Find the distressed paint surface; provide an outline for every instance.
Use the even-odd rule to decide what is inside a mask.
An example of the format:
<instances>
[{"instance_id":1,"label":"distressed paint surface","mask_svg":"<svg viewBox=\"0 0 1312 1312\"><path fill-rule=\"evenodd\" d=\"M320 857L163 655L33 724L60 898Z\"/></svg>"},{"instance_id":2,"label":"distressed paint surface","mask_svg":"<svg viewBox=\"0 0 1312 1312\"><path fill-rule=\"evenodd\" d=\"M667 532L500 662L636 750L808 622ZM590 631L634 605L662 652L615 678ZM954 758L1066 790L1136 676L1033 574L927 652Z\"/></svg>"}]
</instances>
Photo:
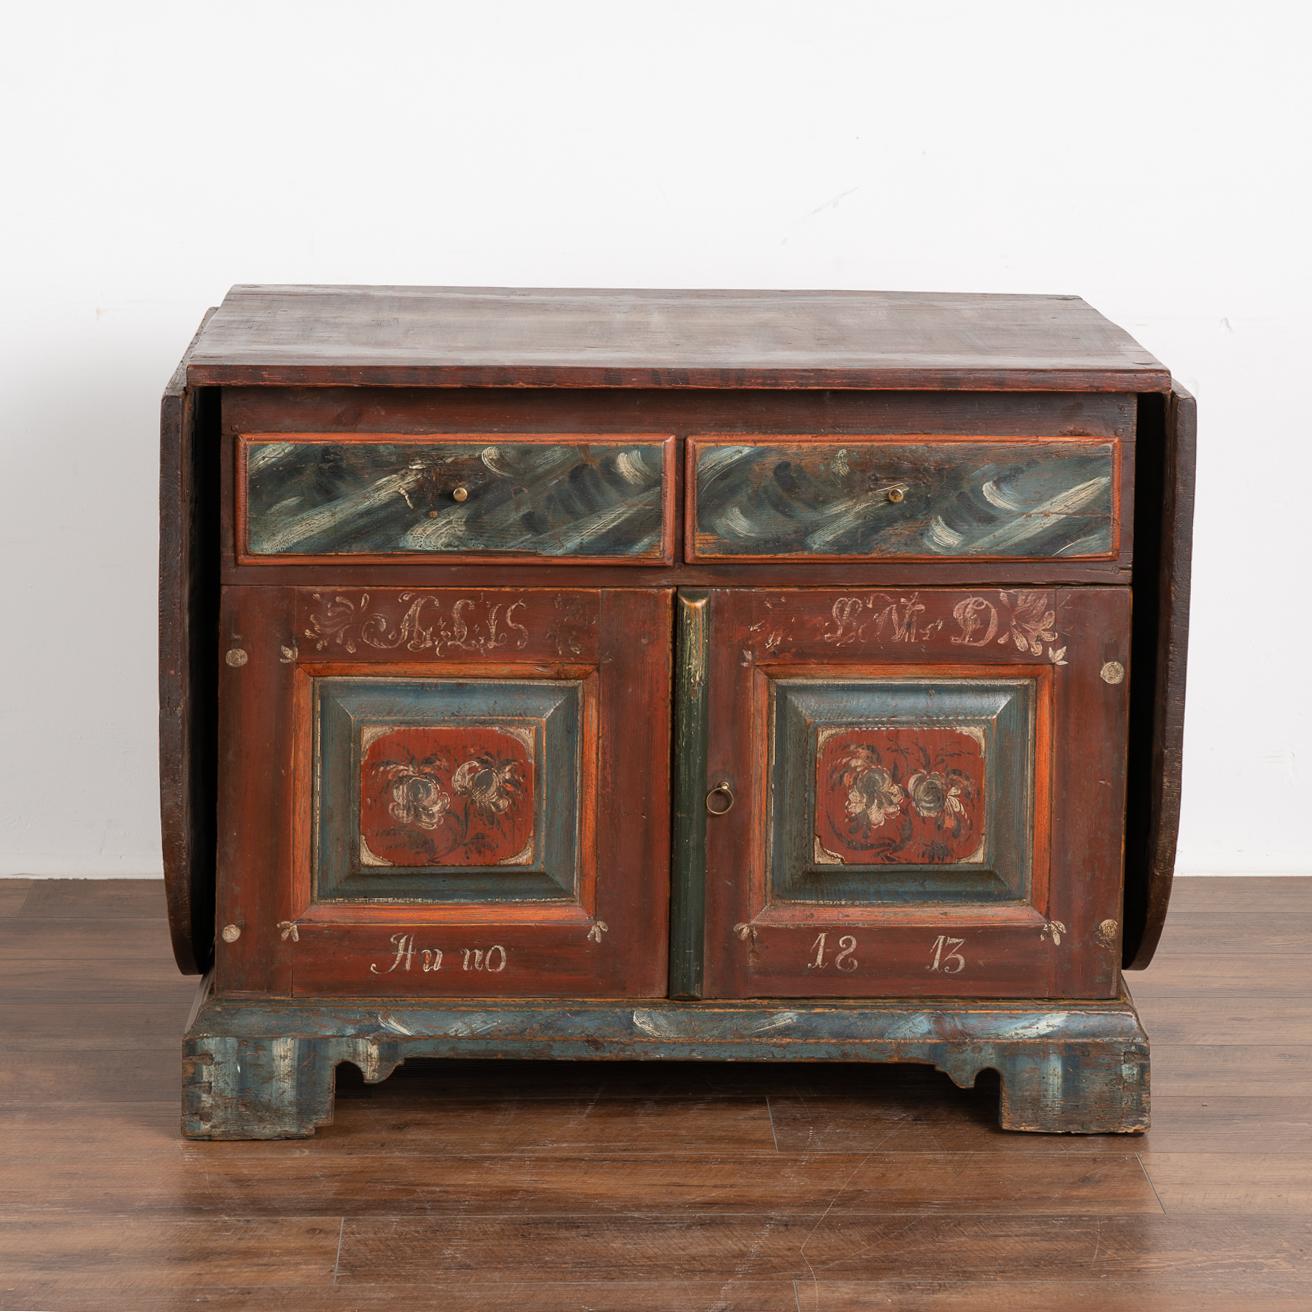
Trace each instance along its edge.
<instances>
[{"instance_id":1,"label":"distressed paint surface","mask_svg":"<svg viewBox=\"0 0 1312 1312\"><path fill-rule=\"evenodd\" d=\"M345 439L243 437L240 448L244 524L241 540L248 557L387 555L508 555L658 560L664 557L667 484L666 440L506 440L440 440L391 436L363 440L353 435Z\"/></svg>"},{"instance_id":2,"label":"distressed paint surface","mask_svg":"<svg viewBox=\"0 0 1312 1312\"><path fill-rule=\"evenodd\" d=\"M671 899L670 989L672 996L695 998L701 996L705 931L705 879L708 812L705 803L707 788L707 653L711 636L708 593L698 590L679 590L676 609L678 662L676 668L674 740L675 779Z\"/></svg>"},{"instance_id":3,"label":"distressed paint surface","mask_svg":"<svg viewBox=\"0 0 1312 1312\"><path fill-rule=\"evenodd\" d=\"M1149 1128L1149 1046L1129 995L1101 1002L1049 1003L935 999L828 1004L625 1002L572 1000L566 1005L518 1000L417 1004L379 999L316 1003L276 999L232 1001L207 997L208 980L183 1044L183 1132L199 1139L305 1138L332 1121L336 1066L349 1061L373 1084L411 1058L505 1058L920 1062L942 1069L959 1087L971 1088L981 1070L997 1070L1001 1085L999 1121L1007 1129L1055 1133L1134 1133Z\"/></svg>"},{"instance_id":4,"label":"distressed paint surface","mask_svg":"<svg viewBox=\"0 0 1312 1312\"><path fill-rule=\"evenodd\" d=\"M819 731L816 771L816 860L820 863L902 863L931 865L979 861L983 851L985 800L984 734L978 727L911 726L829 726Z\"/></svg>"},{"instance_id":5,"label":"distressed paint surface","mask_svg":"<svg viewBox=\"0 0 1312 1312\"><path fill-rule=\"evenodd\" d=\"M405 726L365 725L361 727L360 820L361 862L366 865L425 867L446 866L529 865L534 857L534 780L537 726Z\"/></svg>"},{"instance_id":6,"label":"distressed paint surface","mask_svg":"<svg viewBox=\"0 0 1312 1312\"><path fill-rule=\"evenodd\" d=\"M1108 557L1116 552L1117 444L1073 439L982 441L925 437L913 443L882 440L694 441L691 457L696 501L691 535L695 559L802 555L814 557L1074 559Z\"/></svg>"}]
</instances>

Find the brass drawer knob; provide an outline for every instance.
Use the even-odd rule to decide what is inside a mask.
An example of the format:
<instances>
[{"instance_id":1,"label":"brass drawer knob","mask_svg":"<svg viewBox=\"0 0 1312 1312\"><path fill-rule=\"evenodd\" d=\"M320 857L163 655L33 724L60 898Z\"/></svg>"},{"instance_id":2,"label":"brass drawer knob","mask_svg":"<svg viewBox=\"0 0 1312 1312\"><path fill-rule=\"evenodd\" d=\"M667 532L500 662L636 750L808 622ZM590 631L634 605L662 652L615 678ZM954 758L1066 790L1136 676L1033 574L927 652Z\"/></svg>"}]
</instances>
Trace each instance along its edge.
<instances>
[{"instance_id":1,"label":"brass drawer knob","mask_svg":"<svg viewBox=\"0 0 1312 1312\"><path fill-rule=\"evenodd\" d=\"M467 501L469 497L469 490L463 486L457 486L451 493L452 499L458 503L463 503Z\"/></svg>"},{"instance_id":2,"label":"brass drawer knob","mask_svg":"<svg viewBox=\"0 0 1312 1312\"><path fill-rule=\"evenodd\" d=\"M905 498L905 489L901 487L890 487L886 493L886 498L890 503L897 504L902 502Z\"/></svg>"}]
</instances>

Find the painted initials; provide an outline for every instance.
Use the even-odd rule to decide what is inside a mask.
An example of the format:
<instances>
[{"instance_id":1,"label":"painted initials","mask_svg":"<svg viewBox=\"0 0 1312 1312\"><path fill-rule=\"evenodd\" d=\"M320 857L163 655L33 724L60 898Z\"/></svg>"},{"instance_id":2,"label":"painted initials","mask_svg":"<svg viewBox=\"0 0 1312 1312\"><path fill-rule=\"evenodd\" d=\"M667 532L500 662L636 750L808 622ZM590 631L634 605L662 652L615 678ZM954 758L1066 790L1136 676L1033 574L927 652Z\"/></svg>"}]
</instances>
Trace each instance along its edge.
<instances>
[{"instance_id":1,"label":"painted initials","mask_svg":"<svg viewBox=\"0 0 1312 1312\"><path fill-rule=\"evenodd\" d=\"M866 597L842 597L836 600L831 609L833 627L820 633L821 639L840 647L868 641L872 630L876 640L909 643L923 642L943 628L943 619L924 622L927 608L916 593L908 597L895 598L885 594L872 594Z\"/></svg>"},{"instance_id":2,"label":"painted initials","mask_svg":"<svg viewBox=\"0 0 1312 1312\"><path fill-rule=\"evenodd\" d=\"M965 939L939 935L934 942L932 963L926 968L932 972L938 972L946 974L957 974L964 970L966 963L963 955L957 950L964 945Z\"/></svg>"},{"instance_id":3,"label":"painted initials","mask_svg":"<svg viewBox=\"0 0 1312 1312\"><path fill-rule=\"evenodd\" d=\"M924 643L942 633L952 647L981 648L991 645L1014 646L1017 652L1045 658L1056 666L1066 665L1067 646L1057 630L1057 605L1051 592L1019 589L998 591L996 602L979 595L963 596L952 605L950 617L957 631L945 630L947 615L930 618L933 609L944 604L944 597L932 595L923 600L918 592L902 598L884 593L836 598L819 636L824 641L838 647L866 644Z\"/></svg>"},{"instance_id":4,"label":"painted initials","mask_svg":"<svg viewBox=\"0 0 1312 1312\"><path fill-rule=\"evenodd\" d=\"M826 960L827 942L828 936L827 932L821 932L812 945L813 956L807 964L806 969L824 969L830 964L843 973L847 973L857 969L859 963L853 955L857 946L855 938L850 935L844 935L838 938L837 943L839 951L830 960Z\"/></svg>"},{"instance_id":5,"label":"painted initials","mask_svg":"<svg viewBox=\"0 0 1312 1312\"><path fill-rule=\"evenodd\" d=\"M520 620L528 606L524 600L490 603L486 597L459 599L446 612L444 600L431 594L404 592L397 601L408 608L398 617L390 615L385 600L382 609L370 609L379 603L363 592L358 602L344 595L311 594L318 607L303 635L312 640L318 652L333 644L353 654L359 644L380 650L432 651L438 657L450 650L474 651L484 655L509 645L522 650L530 639L529 629Z\"/></svg>"},{"instance_id":6,"label":"painted initials","mask_svg":"<svg viewBox=\"0 0 1312 1312\"><path fill-rule=\"evenodd\" d=\"M998 630L998 615L996 607L982 597L973 596L957 603L953 609L953 617L959 625L960 633L951 637L949 642L959 645L984 647L993 640Z\"/></svg>"}]
</instances>

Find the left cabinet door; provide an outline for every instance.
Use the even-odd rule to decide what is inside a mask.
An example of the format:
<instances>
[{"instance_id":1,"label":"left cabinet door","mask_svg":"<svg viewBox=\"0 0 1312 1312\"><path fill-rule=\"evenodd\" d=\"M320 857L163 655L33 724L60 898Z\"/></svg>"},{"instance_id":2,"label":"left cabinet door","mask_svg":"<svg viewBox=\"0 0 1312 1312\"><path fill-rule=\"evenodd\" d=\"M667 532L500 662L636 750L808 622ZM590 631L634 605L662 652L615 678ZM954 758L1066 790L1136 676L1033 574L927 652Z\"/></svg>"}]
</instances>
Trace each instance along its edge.
<instances>
[{"instance_id":1,"label":"left cabinet door","mask_svg":"<svg viewBox=\"0 0 1312 1312\"><path fill-rule=\"evenodd\" d=\"M250 585L225 589L221 623L217 988L222 992L315 996L662 996L666 989L668 901L668 801L672 599L670 591L615 589L287 588Z\"/></svg>"}]
</instances>

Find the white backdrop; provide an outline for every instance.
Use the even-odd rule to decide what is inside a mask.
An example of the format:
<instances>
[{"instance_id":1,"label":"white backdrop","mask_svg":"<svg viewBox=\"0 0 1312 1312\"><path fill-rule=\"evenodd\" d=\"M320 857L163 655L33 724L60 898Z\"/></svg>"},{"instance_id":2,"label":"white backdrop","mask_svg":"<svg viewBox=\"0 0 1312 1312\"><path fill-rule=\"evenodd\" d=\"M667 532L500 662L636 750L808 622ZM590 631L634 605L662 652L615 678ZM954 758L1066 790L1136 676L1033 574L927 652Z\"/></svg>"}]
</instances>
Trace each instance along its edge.
<instances>
[{"instance_id":1,"label":"white backdrop","mask_svg":"<svg viewBox=\"0 0 1312 1312\"><path fill-rule=\"evenodd\" d=\"M1182 869L1197 872L1311 870L1312 701L1302 667L1312 633L1303 569L1309 519L1309 136L1312 95L1304 61L1312 36L1306 7L1283 3L741 3L326 3L152 3L11 5L0 55L0 111L5 122L0 426L0 873L109 875L158 872L155 729L156 422L159 393L203 311L235 281L624 286L806 287L1078 292L1134 334L1199 395L1201 452Z\"/></svg>"}]
</instances>

